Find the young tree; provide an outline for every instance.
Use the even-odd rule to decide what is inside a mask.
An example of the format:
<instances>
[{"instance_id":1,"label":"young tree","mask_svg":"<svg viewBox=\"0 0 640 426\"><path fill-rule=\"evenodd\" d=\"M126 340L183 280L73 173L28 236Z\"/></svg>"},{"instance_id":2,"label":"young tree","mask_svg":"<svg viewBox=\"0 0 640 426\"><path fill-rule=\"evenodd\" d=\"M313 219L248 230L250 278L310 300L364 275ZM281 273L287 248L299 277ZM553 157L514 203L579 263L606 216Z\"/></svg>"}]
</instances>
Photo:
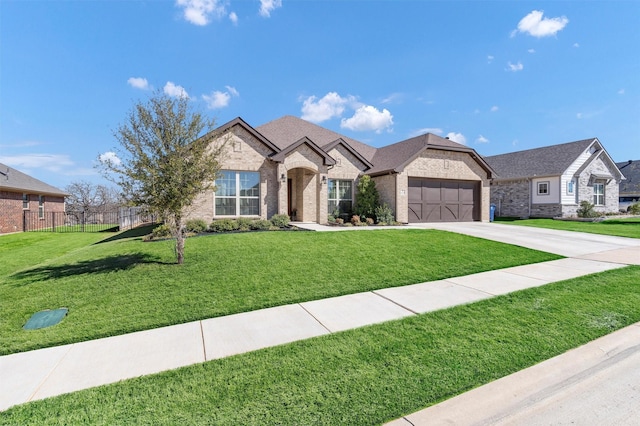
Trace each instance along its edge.
<instances>
[{"instance_id":1,"label":"young tree","mask_svg":"<svg viewBox=\"0 0 640 426\"><path fill-rule=\"evenodd\" d=\"M197 196L212 187L220 168L220 158L225 143L214 144L209 143L218 136L210 132L214 125L213 120L208 119L199 112L193 110L187 97L172 97L156 92L148 101L136 103L125 121L113 134L121 145L114 154L101 155L99 159L106 177L118 183L126 200L132 205L143 206L164 218L176 241L175 246L178 265L184 263L184 218Z\"/></svg>"},{"instance_id":2,"label":"young tree","mask_svg":"<svg viewBox=\"0 0 640 426\"><path fill-rule=\"evenodd\" d=\"M98 184L94 184L86 181L76 181L66 186L65 191L70 195L66 197L66 210L69 212L80 212L89 213L104 212L108 210L117 208L119 204L119 197L117 193L113 188Z\"/></svg>"},{"instance_id":3,"label":"young tree","mask_svg":"<svg viewBox=\"0 0 640 426\"><path fill-rule=\"evenodd\" d=\"M379 203L379 194L375 185L375 182L367 175L363 175L359 180L357 186L356 204L354 210L356 215L360 216L362 221L365 218L375 218L375 210Z\"/></svg>"}]
</instances>

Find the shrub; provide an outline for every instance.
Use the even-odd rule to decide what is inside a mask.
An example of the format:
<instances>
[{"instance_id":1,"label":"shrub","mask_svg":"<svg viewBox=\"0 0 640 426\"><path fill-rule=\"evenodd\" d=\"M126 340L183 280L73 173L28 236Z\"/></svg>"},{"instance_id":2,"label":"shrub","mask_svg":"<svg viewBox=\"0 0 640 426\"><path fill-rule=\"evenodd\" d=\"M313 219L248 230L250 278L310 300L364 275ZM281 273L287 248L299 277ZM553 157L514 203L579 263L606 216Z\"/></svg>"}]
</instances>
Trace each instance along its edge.
<instances>
[{"instance_id":1,"label":"shrub","mask_svg":"<svg viewBox=\"0 0 640 426\"><path fill-rule=\"evenodd\" d=\"M221 220L216 220L211 223L209 229L213 232L227 232L234 231L239 229L238 222L232 219L219 219Z\"/></svg>"},{"instance_id":2,"label":"shrub","mask_svg":"<svg viewBox=\"0 0 640 426\"><path fill-rule=\"evenodd\" d=\"M237 225L238 225L238 229L242 231L246 231L252 229L253 229L252 226L253 220L248 218L241 217L241 218L236 219Z\"/></svg>"},{"instance_id":3,"label":"shrub","mask_svg":"<svg viewBox=\"0 0 640 426\"><path fill-rule=\"evenodd\" d=\"M375 222L373 218L367 217L366 220L366 225L371 226L372 224L373 226Z\"/></svg>"},{"instance_id":4,"label":"shrub","mask_svg":"<svg viewBox=\"0 0 640 426\"><path fill-rule=\"evenodd\" d=\"M638 202L631 205L627 208L628 213L635 215L640 215L640 202Z\"/></svg>"},{"instance_id":5,"label":"shrub","mask_svg":"<svg viewBox=\"0 0 640 426\"><path fill-rule=\"evenodd\" d=\"M392 210L385 202L383 205L376 207L375 212L376 219L378 223L382 223L389 224L393 223L395 220Z\"/></svg>"},{"instance_id":6,"label":"shrub","mask_svg":"<svg viewBox=\"0 0 640 426\"><path fill-rule=\"evenodd\" d=\"M375 183L368 175L363 175L359 180L357 186L357 196L355 208L355 214L363 218L370 217L374 217L376 207L379 203L379 194L376 188Z\"/></svg>"},{"instance_id":7,"label":"shrub","mask_svg":"<svg viewBox=\"0 0 640 426\"><path fill-rule=\"evenodd\" d=\"M198 233L202 233L206 231L207 229L207 225L205 221L201 219L191 219L193 220L188 220L186 223L185 228L187 232Z\"/></svg>"},{"instance_id":8,"label":"shrub","mask_svg":"<svg viewBox=\"0 0 640 426\"><path fill-rule=\"evenodd\" d=\"M593 204L586 200L584 200L580 202L580 206L577 210L577 213L578 217L585 218L594 218L600 216L600 214L594 210L594 204Z\"/></svg>"},{"instance_id":9,"label":"shrub","mask_svg":"<svg viewBox=\"0 0 640 426\"><path fill-rule=\"evenodd\" d=\"M276 214L271 217L271 221L272 225L276 227L281 228L287 227L290 221L289 217L288 215L280 214Z\"/></svg>"},{"instance_id":10,"label":"shrub","mask_svg":"<svg viewBox=\"0 0 640 426\"><path fill-rule=\"evenodd\" d=\"M350 222L354 225L359 224L361 222L360 217L359 215L353 215L351 218Z\"/></svg>"},{"instance_id":11,"label":"shrub","mask_svg":"<svg viewBox=\"0 0 640 426\"><path fill-rule=\"evenodd\" d=\"M250 222L249 228L253 230L268 230L270 229L272 224L271 221L262 219L257 219Z\"/></svg>"},{"instance_id":12,"label":"shrub","mask_svg":"<svg viewBox=\"0 0 640 426\"><path fill-rule=\"evenodd\" d=\"M336 218L335 221L335 223L340 225L344 224L344 219L340 218Z\"/></svg>"},{"instance_id":13,"label":"shrub","mask_svg":"<svg viewBox=\"0 0 640 426\"><path fill-rule=\"evenodd\" d=\"M333 215L328 215L328 222L331 223L335 223L336 219Z\"/></svg>"},{"instance_id":14,"label":"shrub","mask_svg":"<svg viewBox=\"0 0 640 426\"><path fill-rule=\"evenodd\" d=\"M165 224L161 224L161 225L156 226L153 230L151 235L152 239L164 238L168 238L172 236L170 227L169 226Z\"/></svg>"}]
</instances>

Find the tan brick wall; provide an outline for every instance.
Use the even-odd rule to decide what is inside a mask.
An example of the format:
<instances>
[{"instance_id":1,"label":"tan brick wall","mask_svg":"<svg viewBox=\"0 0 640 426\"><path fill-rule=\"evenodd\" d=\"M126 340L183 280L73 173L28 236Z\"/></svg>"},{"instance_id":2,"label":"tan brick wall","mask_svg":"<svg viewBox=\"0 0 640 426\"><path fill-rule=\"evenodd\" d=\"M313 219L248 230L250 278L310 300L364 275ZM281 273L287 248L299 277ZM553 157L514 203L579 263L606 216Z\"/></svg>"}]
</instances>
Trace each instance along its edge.
<instances>
[{"instance_id":1,"label":"tan brick wall","mask_svg":"<svg viewBox=\"0 0 640 426\"><path fill-rule=\"evenodd\" d=\"M277 213L278 205L278 184L276 164L266 158L272 151L240 126L235 126L231 133L227 134L212 142L212 146L218 146L222 143L226 143L221 160L221 170L246 171L260 172L260 217L266 219ZM214 219L214 191L210 189L197 198L194 203L186 212L187 219L196 218L203 219L208 222Z\"/></svg>"},{"instance_id":2,"label":"tan brick wall","mask_svg":"<svg viewBox=\"0 0 640 426\"><path fill-rule=\"evenodd\" d=\"M381 196L381 201L386 202L393 208L397 221L404 223L408 222L408 177L419 177L440 179L480 181L480 216L482 221L489 221L489 209L490 183L485 170L467 153L427 149L400 173L386 176L379 176L374 179Z\"/></svg>"}]
</instances>

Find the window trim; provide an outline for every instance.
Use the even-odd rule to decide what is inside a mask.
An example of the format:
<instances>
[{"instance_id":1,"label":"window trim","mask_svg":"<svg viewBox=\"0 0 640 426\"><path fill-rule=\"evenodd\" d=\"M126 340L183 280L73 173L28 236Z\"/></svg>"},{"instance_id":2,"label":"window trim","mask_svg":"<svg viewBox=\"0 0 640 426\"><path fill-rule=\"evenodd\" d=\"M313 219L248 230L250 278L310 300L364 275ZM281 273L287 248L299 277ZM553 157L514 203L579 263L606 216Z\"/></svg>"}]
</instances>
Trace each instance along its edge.
<instances>
[{"instance_id":1,"label":"window trim","mask_svg":"<svg viewBox=\"0 0 640 426\"><path fill-rule=\"evenodd\" d=\"M45 199L44 195L38 195L38 218L42 220L43 219L45 219Z\"/></svg>"},{"instance_id":2,"label":"window trim","mask_svg":"<svg viewBox=\"0 0 640 426\"><path fill-rule=\"evenodd\" d=\"M574 195L575 193L575 181L576 180L572 179L568 181L567 180L567 184L566 191L567 195Z\"/></svg>"},{"instance_id":3,"label":"window trim","mask_svg":"<svg viewBox=\"0 0 640 426\"><path fill-rule=\"evenodd\" d=\"M22 196L22 209L25 210L29 210L30 206L30 198L28 193L23 193Z\"/></svg>"},{"instance_id":4,"label":"window trim","mask_svg":"<svg viewBox=\"0 0 640 426\"><path fill-rule=\"evenodd\" d=\"M606 184L603 182L594 182L593 187L593 204L596 206L604 206L606 201L605 198L605 190ZM599 187L603 188L601 192L599 192L595 189ZM603 202L599 203L598 204L599 198L601 198Z\"/></svg>"},{"instance_id":5,"label":"window trim","mask_svg":"<svg viewBox=\"0 0 640 426\"><path fill-rule=\"evenodd\" d=\"M333 210L331 210L330 205L331 201L335 203L337 208L339 209L340 202L347 201L351 202L351 211L353 211L354 203L354 180L348 179L328 179L327 192L327 204L328 214L331 215L333 214ZM340 188L340 182L348 182L350 186L350 198L339 198ZM331 191L329 189L333 182L336 186L336 194L337 198L330 198ZM340 212L340 214L350 214L347 212Z\"/></svg>"},{"instance_id":6,"label":"window trim","mask_svg":"<svg viewBox=\"0 0 640 426\"><path fill-rule=\"evenodd\" d=\"M260 186L260 171L242 170L221 170L220 173L233 173L235 177L235 196L218 196L214 190L213 196L213 216L217 218L255 217L261 217L262 206L260 202L261 189ZM257 190L258 188L258 194L254 196L241 195L241 188L240 177L242 173L249 173L255 175L258 181ZM235 214L231 215L225 214L220 214L217 212L216 199L235 199ZM241 199L253 199L258 201L258 212L255 214L240 214L241 210ZM222 177L220 174L219 178Z\"/></svg>"},{"instance_id":7,"label":"window trim","mask_svg":"<svg viewBox=\"0 0 640 426\"><path fill-rule=\"evenodd\" d=\"M537 195L542 196L546 196L550 195L550 181L540 181L542 182L537 182ZM546 192L541 192L541 190L544 185L546 189Z\"/></svg>"}]
</instances>

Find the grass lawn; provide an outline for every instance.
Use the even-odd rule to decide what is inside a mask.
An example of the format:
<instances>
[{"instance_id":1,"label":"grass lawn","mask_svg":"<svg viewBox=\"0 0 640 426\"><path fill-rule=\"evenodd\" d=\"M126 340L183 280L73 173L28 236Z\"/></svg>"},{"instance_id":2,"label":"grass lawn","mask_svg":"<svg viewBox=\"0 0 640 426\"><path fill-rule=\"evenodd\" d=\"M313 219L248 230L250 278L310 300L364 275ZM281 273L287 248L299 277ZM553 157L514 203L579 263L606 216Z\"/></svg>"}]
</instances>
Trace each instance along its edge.
<instances>
[{"instance_id":1,"label":"grass lawn","mask_svg":"<svg viewBox=\"0 0 640 426\"><path fill-rule=\"evenodd\" d=\"M636 238L640 238L640 216L634 218L614 219L610 219L599 222L588 222L568 221L548 219L518 219L496 218L496 222L501 223L561 230L574 231L598 234Z\"/></svg>"},{"instance_id":2,"label":"grass lawn","mask_svg":"<svg viewBox=\"0 0 640 426\"><path fill-rule=\"evenodd\" d=\"M97 239L96 234L19 234L2 237L2 274L0 278L0 355L92 339L274 306L433 280L560 258L555 255L442 231L409 229L405 230L379 230L371 232L273 232L215 235L193 238L187 240L185 265L174 265L173 241L145 242L138 238L110 238L104 243L88 245ZM60 324L45 329L25 331L21 328L34 312L67 306L69 314Z\"/></svg>"},{"instance_id":3,"label":"grass lawn","mask_svg":"<svg viewBox=\"0 0 640 426\"><path fill-rule=\"evenodd\" d=\"M231 425L266 424L370 425L392 420L564 352L610 332L640 320L640 267L634 266L552 284L445 310L298 342L192 366L18 406L0 414L1 424L202 424Z\"/></svg>"}]
</instances>

